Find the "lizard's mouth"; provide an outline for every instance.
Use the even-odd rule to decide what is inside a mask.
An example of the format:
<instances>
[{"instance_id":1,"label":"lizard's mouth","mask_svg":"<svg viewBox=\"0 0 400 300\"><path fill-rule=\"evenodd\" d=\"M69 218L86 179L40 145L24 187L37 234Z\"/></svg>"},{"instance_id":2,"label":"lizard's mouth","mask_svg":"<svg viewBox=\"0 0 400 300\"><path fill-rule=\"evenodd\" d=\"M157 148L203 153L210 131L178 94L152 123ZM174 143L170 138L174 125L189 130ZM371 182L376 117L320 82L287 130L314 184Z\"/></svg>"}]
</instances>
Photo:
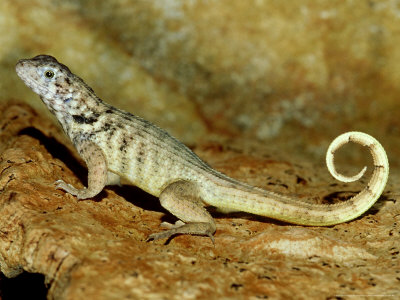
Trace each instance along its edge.
<instances>
[{"instance_id":1,"label":"lizard's mouth","mask_svg":"<svg viewBox=\"0 0 400 300\"><path fill-rule=\"evenodd\" d=\"M27 62L25 59L20 59L22 60L19 60L15 67L17 75L25 82L26 78L26 71L25 73L24 69L28 63Z\"/></svg>"}]
</instances>

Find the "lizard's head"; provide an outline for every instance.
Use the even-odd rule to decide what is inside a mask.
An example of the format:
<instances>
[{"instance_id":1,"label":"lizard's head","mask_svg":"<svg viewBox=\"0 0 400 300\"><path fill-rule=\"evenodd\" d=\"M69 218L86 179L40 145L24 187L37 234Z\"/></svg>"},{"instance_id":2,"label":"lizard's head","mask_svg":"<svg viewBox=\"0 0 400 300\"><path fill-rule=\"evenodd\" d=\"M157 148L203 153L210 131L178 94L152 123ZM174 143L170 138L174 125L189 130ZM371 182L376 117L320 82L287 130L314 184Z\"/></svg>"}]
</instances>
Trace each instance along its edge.
<instances>
[{"instance_id":1,"label":"lizard's head","mask_svg":"<svg viewBox=\"0 0 400 300\"><path fill-rule=\"evenodd\" d=\"M66 107L72 105L72 99L78 94L85 90L80 86L76 85L84 85L83 81L75 75L64 65L58 62L54 57L46 55L39 55L31 59L21 59L16 66L16 71L18 75L24 82L24 83L40 96L43 101L54 111L62 111L66 110Z\"/></svg>"},{"instance_id":2,"label":"lizard's head","mask_svg":"<svg viewBox=\"0 0 400 300\"><path fill-rule=\"evenodd\" d=\"M62 97L71 93L71 84L68 79L72 74L66 66L58 62L54 57L46 55L40 55L30 59L21 59L16 66L16 71L18 75L24 82L28 86L36 93L42 97L54 99L56 97Z\"/></svg>"}]
</instances>

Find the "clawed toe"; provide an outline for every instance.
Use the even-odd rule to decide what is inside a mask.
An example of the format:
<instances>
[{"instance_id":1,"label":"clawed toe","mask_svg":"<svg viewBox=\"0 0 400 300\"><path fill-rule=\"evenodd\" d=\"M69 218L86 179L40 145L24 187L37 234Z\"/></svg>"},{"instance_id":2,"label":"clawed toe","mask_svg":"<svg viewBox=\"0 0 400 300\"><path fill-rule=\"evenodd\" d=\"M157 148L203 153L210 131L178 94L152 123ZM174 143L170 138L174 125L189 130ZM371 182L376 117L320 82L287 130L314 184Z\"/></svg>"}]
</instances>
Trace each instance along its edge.
<instances>
[{"instance_id":1,"label":"clawed toe","mask_svg":"<svg viewBox=\"0 0 400 300\"><path fill-rule=\"evenodd\" d=\"M56 185L56 189L61 189L66 191L70 193L71 193L70 190L75 189L73 186L67 183L62 180L58 180L53 183Z\"/></svg>"},{"instance_id":2,"label":"clawed toe","mask_svg":"<svg viewBox=\"0 0 400 300\"><path fill-rule=\"evenodd\" d=\"M87 193L87 188L79 189L76 188L70 184L67 183L62 180L58 180L53 183L56 185L56 189L60 189L72 195L77 197L79 199L84 199L88 198ZM91 196L93 195L88 195Z\"/></svg>"},{"instance_id":3,"label":"clawed toe","mask_svg":"<svg viewBox=\"0 0 400 300\"><path fill-rule=\"evenodd\" d=\"M56 185L56 189L64 189L64 188L67 184L62 180L58 180L54 182L54 185Z\"/></svg>"},{"instance_id":4,"label":"clawed toe","mask_svg":"<svg viewBox=\"0 0 400 300\"><path fill-rule=\"evenodd\" d=\"M177 233L175 232L171 232L168 230L166 231L150 234L148 237L146 241L156 240L163 239L168 239L173 235Z\"/></svg>"},{"instance_id":5,"label":"clawed toe","mask_svg":"<svg viewBox=\"0 0 400 300\"><path fill-rule=\"evenodd\" d=\"M210 229L210 224L206 223L189 223L185 224L183 221L178 221L174 224L163 222L160 227L165 227L169 228L168 230L152 234L150 234L146 241L154 240L163 239L167 238L168 239L175 235L180 234L190 234L208 236L211 240L215 246L215 241L213 235L215 230L212 226Z\"/></svg>"}]
</instances>

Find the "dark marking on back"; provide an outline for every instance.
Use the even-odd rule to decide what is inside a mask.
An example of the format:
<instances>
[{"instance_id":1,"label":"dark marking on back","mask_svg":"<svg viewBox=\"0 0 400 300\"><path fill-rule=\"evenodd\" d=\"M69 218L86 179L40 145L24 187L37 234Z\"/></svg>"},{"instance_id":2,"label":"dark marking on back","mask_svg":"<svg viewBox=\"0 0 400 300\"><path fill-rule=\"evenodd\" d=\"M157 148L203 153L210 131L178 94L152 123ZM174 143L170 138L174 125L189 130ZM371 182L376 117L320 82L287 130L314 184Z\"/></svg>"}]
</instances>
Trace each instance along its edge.
<instances>
[{"instance_id":1,"label":"dark marking on back","mask_svg":"<svg viewBox=\"0 0 400 300\"><path fill-rule=\"evenodd\" d=\"M140 142L138 146L138 154L141 156L137 156L137 160L138 162L142 162L142 157L145 152L145 144L142 142Z\"/></svg>"},{"instance_id":2,"label":"dark marking on back","mask_svg":"<svg viewBox=\"0 0 400 300\"><path fill-rule=\"evenodd\" d=\"M124 117L122 118L128 121L131 121L132 120L131 116L123 114L125 115L121 116Z\"/></svg>"},{"instance_id":3,"label":"dark marking on back","mask_svg":"<svg viewBox=\"0 0 400 300\"><path fill-rule=\"evenodd\" d=\"M126 152L127 142L125 138L123 138L122 143L119 149L120 149L120 151Z\"/></svg>"},{"instance_id":4,"label":"dark marking on back","mask_svg":"<svg viewBox=\"0 0 400 300\"><path fill-rule=\"evenodd\" d=\"M73 118L75 122L81 124L85 123L85 118L79 115L72 115Z\"/></svg>"},{"instance_id":5,"label":"dark marking on back","mask_svg":"<svg viewBox=\"0 0 400 300\"><path fill-rule=\"evenodd\" d=\"M117 129L114 127L108 127L110 128L106 130L108 131L104 131L107 133L108 137L108 141L110 142L112 137ZM109 146L111 147L114 145L111 143L109 143Z\"/></svg>"},{"instance_id":6,"label":"dark marking on back","mask_svg":"<svg viewBox=\"0 0 400 300\"><path fill-rule=\"evenodd\" d=\"M74 121L79 124L92 124L97 121L97 120L98 119L93 117L89 118L79 115L72 115Z\"/></svg>"},{"instance_id":7,"label":"dark marking on back","mask_svg":"<svg viewBox=\"0 0 400 300\"><path fill-rule=\"evenodd\" d=\"M110 130L111 126L109 123L105 123L105 125L104 123L101 129L102 131L106 131Z\"/></svg>"}]
</instances>

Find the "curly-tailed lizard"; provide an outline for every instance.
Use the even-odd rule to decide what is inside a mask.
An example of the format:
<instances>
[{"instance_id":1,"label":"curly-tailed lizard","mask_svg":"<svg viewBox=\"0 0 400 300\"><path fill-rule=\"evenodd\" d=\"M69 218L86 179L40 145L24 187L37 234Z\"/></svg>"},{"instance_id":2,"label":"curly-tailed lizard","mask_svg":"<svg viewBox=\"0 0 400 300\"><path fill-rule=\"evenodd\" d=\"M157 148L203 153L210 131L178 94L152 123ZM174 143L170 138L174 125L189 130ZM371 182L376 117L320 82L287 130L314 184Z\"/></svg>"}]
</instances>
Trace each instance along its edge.
<instances>
[{"instance_id":1,"label":"curly-tailed lizard","mask_svg":"<svg viewBox=\"0 0 400 300\"><path fill-rule=\"evenodd\" d=\"M168 238L177 234L192 234L209 236L212 240L216 229L216 224L204 205L210 205L225 211L241 211L285 221L296 224L319 226L333 225L351 220L359 216L373 205L382 193L388 179L389 167L386 154L379 142L369 135L359 132L348 132L336 138L329 147L326 160L329 171L337 179L348 182L359 179L365 172L365 167L357 176L347 177L335 172L333 158L334 152L344 144L350 141L366 146L370 149L374 162L374 170L368 185L359 193L345 202L330 205L308 203L246 184L231 178L213 169L188 148L163 130L143 119L116 108L102 101L86 83L53 57L46 55L40 55L30 59L21 59L16 66L17 74L42 100L56 117L86 163L88 168L88 188L78 189L60 180L56 181L57 188L62 189L80 199L92 198L102 191L105 185L114 183L121 177L149 193L159 198L162 206L180 219L175 225L169 224L168 230L149 235L149 239Z\"/></svg>"}]
</instances>

